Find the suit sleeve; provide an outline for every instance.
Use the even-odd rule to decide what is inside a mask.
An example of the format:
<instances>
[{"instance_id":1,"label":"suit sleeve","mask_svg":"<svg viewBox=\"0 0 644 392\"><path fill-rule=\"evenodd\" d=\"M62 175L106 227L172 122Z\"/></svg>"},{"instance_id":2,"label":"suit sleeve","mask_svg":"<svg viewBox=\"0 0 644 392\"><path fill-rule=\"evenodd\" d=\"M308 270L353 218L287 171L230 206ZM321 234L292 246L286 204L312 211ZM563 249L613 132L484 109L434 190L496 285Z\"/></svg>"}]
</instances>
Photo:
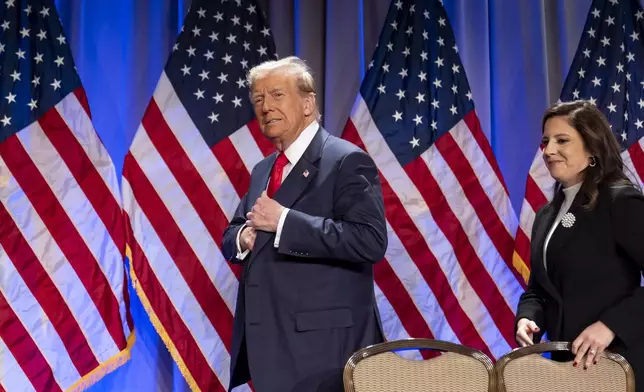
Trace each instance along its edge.
<instances>
[{"instance_id":1,"label":"suit sleeve","mask_svg":"<svg viewBox=\"0 0 644 392\"><path fill-rule=\"evenodd\" d=\"M535 277L534 273L531 273L529 279L525 292L521 296L518 303L517 312L514 324L514 331L516 337L517 328L517 324L520 319L526 318L535 322L542 332L535 334L534 341L535 343L540 341L542 335L545 331L545 326L546 322L545 315L545 291L539 282ZM537 212L534 222L531 238L535 238L536 229L543 215L543 209ZM531 260L532 265L539 260ZM532 242L530 246L539 246ZM533 255L537 252L530 252Z\"/></svg>"},{"instance_id":2,"label":"suit sleeve","mask_svg":"<svg viewBox=\"0 0 644 392\"><path fill-rule=\"evenodd\" d=\"M545 331L545 316L544 307L545 303L544 290L538 281L534 278L534 274L531 274L525 292L521 295L518 306L517 313L515 320L514 327L515 337L517 330L517 324L520 319L525 318L534 321L540 329L541 333L535 334L534 339L534 343L540 342L543 331Z\"/></svg>"},{"instance_id":3,"label":"suit sleeve","mask_svg":"<svg viewBox=\"0 0 644 392\"><path fill-rule=\"evenodd\" d=\"M383 259L387 246L387 236L383 200L377 168L370 156L362 151L357 151L346 155L339 167L339 171L334 191L334 219L314 216L291 209L286 217L278 249L278 253L308 258L344 260L342 261L375 263Z\"/></svg>"},{"instance_id":4,"label":"suit sleeve","mask_svg":"<svg viewBox=\"0 0 644 392\"><path fill-rule=\"evenodd\" d=\"M644 199L641 195L618 196L613 202L611 213L611 223L617 245L623 250L634 263L632 271L634 279L641 280L641 274L644 269L644 243L640 234L644 231ZM600 320L609 328L628 346L640 339L644 338L644 287L636 287L632 293L611 307L601 315Z\"/></svg>"},{"instance_id":5,"label":"suit sleeve","mask_svg":"<svg viewBox=\"0 0 644 392\"><path fill-rule=\"evenodd\" d=\"M237 259L237 235L239 231L244 225L246 222L246 214L250 208L247 203L248 198L246 193L239 204L233 218L223 234L222 251L224 258L232 263L237 264L243 263L243 259Z\"/></svg>"}]
</instances>

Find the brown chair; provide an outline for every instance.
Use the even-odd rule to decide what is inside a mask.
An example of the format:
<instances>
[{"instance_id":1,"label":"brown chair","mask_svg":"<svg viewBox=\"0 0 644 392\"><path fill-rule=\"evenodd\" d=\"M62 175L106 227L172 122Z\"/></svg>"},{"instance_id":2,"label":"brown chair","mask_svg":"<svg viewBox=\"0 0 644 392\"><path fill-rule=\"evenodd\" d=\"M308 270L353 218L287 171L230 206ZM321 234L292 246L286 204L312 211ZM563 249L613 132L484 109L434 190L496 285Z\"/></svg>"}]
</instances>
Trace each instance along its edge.
<instances>
[{"instance_id":1,"label":"brown chair","mask_svg":"<svg viewBox=\"0 0 644 392\"><path fill-rule=\"evenodd\" d=\"M622 356L614 353L604 352L597 364L583 371L583 363L576 367L571 366L573 361L561 362L548 359L540 355L547 352L570 351L570 342L547 342L517 349L499 359L495 366L496 376L499 392L534 392L539 391L556 392L560 391L571 392L635 392L635 380L632 368Z\"/></svg>"},{"instance_id":2,"label":"brown chair","mask_svg":"<svg viewBox=\"0 0 644 392\"><path fill-rule=\"evenodd\" d=\"M429 392L433 391L448 392L496 392L496 383L493 364L489 357L477 350L457 344L429 339L407 339L373 345L358 351L351 356L344 369L344 386L346 392ZM395 351L416 349L438 351L438 356L424 360L410 360L397 355Z\"/></svg>"}]
</instances>

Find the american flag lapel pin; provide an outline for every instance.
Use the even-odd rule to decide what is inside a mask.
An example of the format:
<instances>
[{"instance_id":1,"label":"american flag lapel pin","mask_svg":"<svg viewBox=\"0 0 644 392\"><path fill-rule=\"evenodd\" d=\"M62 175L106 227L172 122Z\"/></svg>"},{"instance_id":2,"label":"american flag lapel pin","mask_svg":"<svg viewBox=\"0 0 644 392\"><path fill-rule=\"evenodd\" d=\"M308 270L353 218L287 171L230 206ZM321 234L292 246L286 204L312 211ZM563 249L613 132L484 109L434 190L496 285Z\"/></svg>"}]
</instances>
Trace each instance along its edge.
<instances>
[{"instance_id":1,"label":"american flag lapel pin","mask_svg":"<svg viewBox=\"0 0 644 392\"><path fill-rule=\"evenodd\" d=\"M306 178L308 177L309 173L309 171L307 170L305 170L302 175Z\"/></svg>"}]
</instances>

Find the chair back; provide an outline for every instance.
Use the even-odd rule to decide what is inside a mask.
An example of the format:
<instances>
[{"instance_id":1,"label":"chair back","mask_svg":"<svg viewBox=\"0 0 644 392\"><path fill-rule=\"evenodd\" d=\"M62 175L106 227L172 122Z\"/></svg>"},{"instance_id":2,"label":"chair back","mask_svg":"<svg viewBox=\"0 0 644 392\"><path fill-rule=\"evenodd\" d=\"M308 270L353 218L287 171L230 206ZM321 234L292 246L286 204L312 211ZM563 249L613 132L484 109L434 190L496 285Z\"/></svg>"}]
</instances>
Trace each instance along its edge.
<instances>
[{"instance_id":1,"label":"chair back","mask_svg":"<svg viewBox=\"0 0 644 392\"><path fill-rule=\"evenodd\" d=\"M541 354L548 352L570 352L571 343L567 342L547 342L517 349L501 358L495 365L496 377L499 392L534 392L538 391L595 392L603 391L620 392L635 392L635 382L633 370L627 361L619 354L604 351L596 365L591 365L587 370L583 370L583 363L573 368L573 360L562 362L545 358Z\"/></svg>"},{"instance_id":2,"label":"chair back","mask_svg":"<svg viewBox=\"0 0 644 392\"><path fill-rule=\"evenodd\" d=\"M346 392L429 392L433 391L448 392L496 392L496 384L493 363L484 353L468 347L448 342L429 339L407 339L378 344L356 351L348 361L344 370L344 384ZM421 360L407 359L395 353L407 350L430 350L441 353L429 359Z\"/></svg>"}]
</instances>

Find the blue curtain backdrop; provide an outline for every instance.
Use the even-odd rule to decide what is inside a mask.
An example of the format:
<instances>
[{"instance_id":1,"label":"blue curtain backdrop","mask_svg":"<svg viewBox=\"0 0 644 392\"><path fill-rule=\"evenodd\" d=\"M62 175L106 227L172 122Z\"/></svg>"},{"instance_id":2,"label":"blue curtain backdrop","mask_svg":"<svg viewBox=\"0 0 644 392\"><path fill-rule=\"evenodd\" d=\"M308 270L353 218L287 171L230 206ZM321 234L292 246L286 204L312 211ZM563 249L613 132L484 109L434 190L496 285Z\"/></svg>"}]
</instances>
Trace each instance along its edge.
<instances>
[{"instance_id":1,"label":"blue curtain backdrop","mask_svg":"<svg viewBox=\"0 0 644 392\"><path fill-rule=\"evenodd\" d=\"M580 37L591 0L443 0L455 34L482 126L490 141L508 185L515 212L519 214L523 196L526 176L540 138L540 118L546 107L557 99ZM96 129L110 153L119 173L126 154L190 4L190 0L56 0L57 6L74 55L76 65L87 93ZM341 132L375 45L389 5L389 0L263 0L262 5L269 18L280 56L295 54L307 60L315 70L325 127L337 135ZM136 296L132 295L132 309L137 331L137 340L130 362L95 385L90 391L187 391L188 387L156 334Z\"/></svg>"}]
</instances>

